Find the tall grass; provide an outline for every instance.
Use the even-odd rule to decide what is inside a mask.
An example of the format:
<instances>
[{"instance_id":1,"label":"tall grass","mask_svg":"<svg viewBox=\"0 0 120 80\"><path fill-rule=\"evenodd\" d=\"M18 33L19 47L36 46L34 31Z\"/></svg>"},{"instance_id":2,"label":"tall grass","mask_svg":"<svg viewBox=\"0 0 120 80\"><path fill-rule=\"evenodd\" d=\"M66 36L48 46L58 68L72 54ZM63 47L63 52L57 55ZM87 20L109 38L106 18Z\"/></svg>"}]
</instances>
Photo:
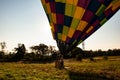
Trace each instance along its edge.
<instances>
[{"instance_id":1,"label":"tall grass","mask_svg":"<svg viewBox=\"0 0 120 80\"><path fill-rule=\"evenodd\" d=\"M18 63L0 63L0 80L110 80L119 80L120 78L120 56L118 57L109 57L107 61L103 60L100 56L100 58L95 58L96 61L94 62L89 61L89 59L83 59L82 61L70 60L65 60L65 69L60 70L55 68L54 67L54 63L40 64L34 63L30 64Z\"/></svg>"}]
</instances>

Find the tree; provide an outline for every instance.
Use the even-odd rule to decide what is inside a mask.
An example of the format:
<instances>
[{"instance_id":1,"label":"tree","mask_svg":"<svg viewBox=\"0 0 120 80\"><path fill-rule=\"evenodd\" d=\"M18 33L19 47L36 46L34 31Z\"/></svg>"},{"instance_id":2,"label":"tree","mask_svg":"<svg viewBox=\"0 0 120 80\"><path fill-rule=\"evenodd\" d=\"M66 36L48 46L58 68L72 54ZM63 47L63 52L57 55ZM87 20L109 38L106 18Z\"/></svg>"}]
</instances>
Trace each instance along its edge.
<instances>
[{"instance_id":1,"label":"tree","mask_svg":"<svg viewBox=\"0 0 120 80\"><path fill-rule=\"evenodd\" d=\"M55 46L50 46L48 47L49 53L53 53L52 54L57 50L55 50Z\"/></svg>"},{"instance_id":2,"label":"tree","mask_svg":"<svg viewBox=\"0 0 120 80\"><path fill-rule=\"evenodd\" d=\"M31 46L30 49L31 49L33 53L37 54L41 54L41 50L40 52L39 47L38 45L34 46Z\"/></svg>"},{"instance_id":3,"label":"tree","mask_svg":"<svg viewBox=\"0 0 120 80\"><path fill-rule=\"evenodd\" d=\"M5 54L4 50L6 46L6 42L0 42L1 49L0 54L0 59L3 59Z\"/></svg>"},{"instance_id":4,"label":"tree","mask_svg":"<svg viewBox=\"0 0 120 80\"><path fill-rule=\"evenodd\" d=\"M39 48L42 52L43 56L44 55L46 54L48 50L48 46L44 44L39 44Z\"/></svg>"},{"instance_id":5,"label":"tree","mask_svg":"<svg viewBox=\"0 0 120 80\"><path fill-rule=\"evenodd\" d=\"M44 63L49 62L50 62L54 60L55 59L51 59L55 57L53 56L55 49L54 51L54 47L50 46L48 47L47 45L43 44L38 44L40 45L35 45L30 47L30 48L32 51L32 53L34 53L36 57L35 56L36 59L34 60L41 62L46 62Z\"/></svg>"},{"instance_id":6,"label":"tree","mask_svg":"<svg viewBox=\"0 0 120 80\"><path fill-rule=\"evenodd\" d=\"M3 53L6 46L6 42L2 42L0 43L1 49L2 52L3 50Z\"/></svg>"},{"instance_id":7,"label":"tree","mask_svg":"<svg viewBox=\"0 0 120 80\"><path fill-rule=\"evenodd\" d=\"M15 48L16 53L14 57L12 58L18 61L19 60L23 59L25 52L26 54L26 49L24 44L18 44L18 48Z\"/></svg>"},{"instance_id":8,"label":"tree","mask_svg":"<svg viewBox=\"0 0 120 80\"><path fill-rule=\"evenodd\" d=\"M48 51L48 46L44 44L40 44L35 46L30 47L30 48L32 51L33 52L37 54L44 55L46 55Z\"/></svg>"},{"instance_id":9,"label":"tree","mask_svg":"<svg viewBox=\"0 0 120 80\"><path fill-rule=\"evenodd\" d=\"M0 51L0 59L3 59L4 57L4 52L2 51Z\"/></svg>"}]
</instances>

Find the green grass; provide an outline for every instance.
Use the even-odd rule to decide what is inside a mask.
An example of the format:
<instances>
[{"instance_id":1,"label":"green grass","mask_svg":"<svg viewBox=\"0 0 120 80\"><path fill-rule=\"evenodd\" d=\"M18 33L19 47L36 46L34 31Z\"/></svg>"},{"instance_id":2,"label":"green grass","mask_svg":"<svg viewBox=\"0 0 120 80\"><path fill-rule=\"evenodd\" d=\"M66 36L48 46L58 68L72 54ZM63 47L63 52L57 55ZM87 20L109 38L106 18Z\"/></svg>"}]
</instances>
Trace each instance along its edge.
<instances>
[{"instance_id":1,"label":"green grass","mask_svg":"<svg viewBox=\"0 0 120 80\"><path fill-rule=\"evenodd\" d=\"M88 61L90 60L88 59L84 59L84 60L80 62L81 61L77 61L70 59L72 60L65 60L65 69L61 70L54 68L54 63L40 64L36 63L29 64L25 64L20 62L14 63L0 63L0 80L114 80L112 79L119 80L120 78L120 56L115 56L117 57L109 57L108 60L104 61L102 57L99 57L95 58L95 62Z\"/></svg>"}]
</instances>

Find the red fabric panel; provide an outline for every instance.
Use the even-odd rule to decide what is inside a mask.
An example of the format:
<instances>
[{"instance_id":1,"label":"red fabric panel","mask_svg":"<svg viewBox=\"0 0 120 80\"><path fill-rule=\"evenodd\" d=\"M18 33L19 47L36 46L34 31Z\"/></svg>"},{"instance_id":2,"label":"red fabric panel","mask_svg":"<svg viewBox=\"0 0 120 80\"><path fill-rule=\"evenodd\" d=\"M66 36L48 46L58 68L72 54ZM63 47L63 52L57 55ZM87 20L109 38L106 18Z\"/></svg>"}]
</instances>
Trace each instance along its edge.
<instances>
[{"instance_id":1,"label":"red fabric panel","mask_svg":"<svg viewBox=\"0 0 120 80\"><path fill-rule=\"evenodd\" d=\"M56 14L57 24L64 24L64 15L62 14Z\"/></svg>"}]
</instances>

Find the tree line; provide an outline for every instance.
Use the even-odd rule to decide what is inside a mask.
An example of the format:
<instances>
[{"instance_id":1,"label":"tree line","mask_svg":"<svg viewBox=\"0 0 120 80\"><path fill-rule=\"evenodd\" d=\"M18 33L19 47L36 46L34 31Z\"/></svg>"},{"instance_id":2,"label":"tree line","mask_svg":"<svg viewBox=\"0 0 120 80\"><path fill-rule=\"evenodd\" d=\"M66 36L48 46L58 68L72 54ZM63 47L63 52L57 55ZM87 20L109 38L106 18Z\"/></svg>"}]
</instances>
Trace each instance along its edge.
<instances>
[{"instance_id":1,"label":"tree line","mask_svg":"<svg viewBox=\"0 0 120 80\"><path fill-rule=\"evenodd\" d=\"M32 52L28 52L26 49L25 45L20 43L20 45L19 43L17 48L16 46L13 50L15 51L7 53L5 51L6 43L5 42L1 42L0 45L1 48L0 53L0 62L10 62L17 61L32 62L50 62L54 60L56 58L54 56L56 55L54 54L56 51L54 46L48 46L44 44L41 43L41 44L33 46L30 47L31 51Z\"/></svg>"},{"instance_id":2,"label":"tree line","mask_svg":"<svg viewBox=\"0 0 120 80\"><path fill-rule=\"evenodd\" d=\"M0 45L1 48L0 53L0 62L11 62L16 61L31 62L35 62L33 63L38 62L43 63L50 62L54 62L52 61L56 60L57 54L60 52L54 49L56 48L53 46L48 46L44 44L40 43L42 44L32 46L30 47L31 51L32 52L27 52L26 48L24 44L19 44L17 45L19 46L14 48L14 52L9 52L7 55L5 51L6 44L5 42L1 42ZM68 59L75 58L77 60L82 60L84 58L91 58L89 59L93 60L93 57L101 56L105 56L103 57L107 58L107 56L120 56L120 49L112 49L112 50L110 49L106 51L99 50L95 51L89 50L90 51L83 50L77 47L76 46L73 50L68 53L64 54L63 55L64 59Z\"/></svg>"},{"instance_id":3,"label":"tree line","mask_svg":"<svg viewBox=\"0 0 120 80\"><path fill-rule=\"evenodd\" d=\"M103 57L103 59L108 59L108 56L120 56L120 49L110 49L106 51L102 51L101 49L95 51L89 50L84 50L84 51L81 49L77 47L63 57L68 58L76 58L74 59L78 60L82 61L80 60L88 58L92 61L94 61L94 57Z\"/></svg>"}]
</instances>

